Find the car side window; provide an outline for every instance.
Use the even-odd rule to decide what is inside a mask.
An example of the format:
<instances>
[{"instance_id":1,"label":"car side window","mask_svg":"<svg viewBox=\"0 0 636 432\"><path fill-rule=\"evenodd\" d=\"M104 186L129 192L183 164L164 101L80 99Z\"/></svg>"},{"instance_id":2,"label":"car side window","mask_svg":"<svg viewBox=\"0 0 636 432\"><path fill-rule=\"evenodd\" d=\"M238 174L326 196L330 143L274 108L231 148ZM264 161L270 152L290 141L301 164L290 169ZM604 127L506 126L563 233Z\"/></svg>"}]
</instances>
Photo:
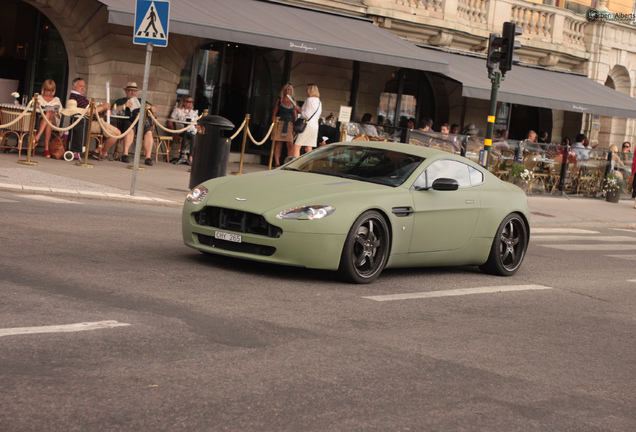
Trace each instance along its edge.
<instances>
[{"instance_id":1,"label":"car side window","mask_svg":"<svg viewBox=\"0 0 636 432\"><path fill-rule=\"evenodd\" d=\"M483 183L483 174L478 170L458 161L443 159L432 162L415 182L413 187L420 188L430 188L435 180L439 178L448 178L455 179L458 183L460 188L468 187L477 185Z\"/></svg>"}]
</instances>

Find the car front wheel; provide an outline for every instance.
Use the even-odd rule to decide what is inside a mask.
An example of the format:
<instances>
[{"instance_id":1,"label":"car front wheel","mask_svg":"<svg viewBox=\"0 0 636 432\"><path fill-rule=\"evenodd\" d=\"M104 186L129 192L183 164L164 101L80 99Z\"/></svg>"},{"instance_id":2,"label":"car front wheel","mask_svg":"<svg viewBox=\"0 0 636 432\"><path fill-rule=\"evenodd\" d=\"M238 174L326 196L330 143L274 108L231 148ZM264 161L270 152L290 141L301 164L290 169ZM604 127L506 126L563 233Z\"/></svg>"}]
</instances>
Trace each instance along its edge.
<instances>
[{"instance_id":1,"label":"car front wheel","mask_svg":"<svg viewBox=\"0 0 636 432\"><path fill-rule=\"evenodd\" d=\"M340 261L339 273L345 281L356 283L370 283L378 277L385 266L388 258L390 239L388 226L383 216L376 211L369 211L362 214L352 225L345 242Z\"/></svg>"},{"instance_id":2,"label":"car front wheel","mask_svg":"<svg viewBox=\"0 0 636 432\"><path fill-rule=\"evenodd\" d=\"M511 276L515 274L522 264L527 249L529 236L525 222L519 214L514 213L508 215L501 223L492 244L488 261L480 267L484 272L497 275L506 276Z\"/></svg>"}]
</instances>

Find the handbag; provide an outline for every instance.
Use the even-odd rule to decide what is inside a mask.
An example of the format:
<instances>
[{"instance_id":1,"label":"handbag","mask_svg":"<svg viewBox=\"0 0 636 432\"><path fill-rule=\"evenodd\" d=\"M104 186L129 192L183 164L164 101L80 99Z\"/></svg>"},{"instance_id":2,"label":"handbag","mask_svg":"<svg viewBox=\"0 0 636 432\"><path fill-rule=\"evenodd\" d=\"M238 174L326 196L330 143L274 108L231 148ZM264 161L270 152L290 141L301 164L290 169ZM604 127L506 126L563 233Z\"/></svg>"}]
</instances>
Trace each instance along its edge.
<instances>
[{"instance_id":1,"label":"handbag","mask_svg":"<svg viewBox=\"0 0 636 432\"><path fill-rule=\"evenodd\" d=\"M62 159L66 151L66 147L63 140L59 136L55 136L51 141L49 145L49 150L51 158L56 159Z\"/></svg>"},{"instance_id":2,"label":"handbag","mask_svg":"<svg viewBox=\"0 0 636 432\"><path fill-rule=\"evenodd\" d=\"M311 120L321 106L320 102L319 106L312 115L309 119L305 119L301 117L300 117L294 121L293 126L293 131L298 134L303 133L305 130L309 121Z\"/></svg>"},{"instance_id":3,"label":"handbag","mask_svg":"<svg viewBox=\"0 0 636 432\"><path fill-rule=\"evenodd\" d=\"M303 133L306 128L308 122L309 121L301 117L300 117L294 121L293 126L293 131L296 133Z\"/></svg>"}]
</instances>

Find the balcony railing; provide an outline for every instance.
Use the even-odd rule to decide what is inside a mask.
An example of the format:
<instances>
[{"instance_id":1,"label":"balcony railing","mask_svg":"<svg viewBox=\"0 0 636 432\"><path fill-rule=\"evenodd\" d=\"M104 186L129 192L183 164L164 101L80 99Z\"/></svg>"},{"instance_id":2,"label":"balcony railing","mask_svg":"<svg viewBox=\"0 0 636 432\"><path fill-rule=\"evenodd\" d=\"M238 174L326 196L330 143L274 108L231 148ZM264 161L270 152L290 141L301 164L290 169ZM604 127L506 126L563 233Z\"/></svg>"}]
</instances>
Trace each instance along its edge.
<instances>
[{"instance_id":1,"label":"balcony railing","mask_svg":"<svg viewBox=\"0 0 636 432\"><path fill-rule=\"evenodd\" d=\"M398 19L445 30L452 33L454 29L461 29L464 34L467 30L477 39L485 39L489 33L500 31L502 22L507 21L514 22L523 29L522 44L529 47L534 47L538 50L563 51L574 57L583 60L588 58L586 45L589 49L591 35L586 33L586 27L591 24L583 16L568 10L548 5L537 4L525 1L516 0L364 0L368 15L390 17L394 20ZM546 47L545 43L549 43L551 47ZM318 0L308 0L313 3Z\"/></svg>"}]
</instances>

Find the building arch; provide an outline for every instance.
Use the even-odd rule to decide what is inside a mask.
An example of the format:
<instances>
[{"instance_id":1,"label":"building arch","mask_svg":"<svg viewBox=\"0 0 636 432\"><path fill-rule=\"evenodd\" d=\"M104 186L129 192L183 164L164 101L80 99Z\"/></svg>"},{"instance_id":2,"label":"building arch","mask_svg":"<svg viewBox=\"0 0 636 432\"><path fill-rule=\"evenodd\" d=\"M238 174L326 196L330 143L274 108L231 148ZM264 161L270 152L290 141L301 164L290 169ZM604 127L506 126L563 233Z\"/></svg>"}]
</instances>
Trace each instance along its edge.
<instances>
[{"instance_id":1,"label":"building arch","mask_svg":"<svg viewBox=\"0 0 636 432\"><path fill-rule=\"evenodd\" d=\"M620 148L622 142L626 140L630 140L628 130L628 119L619 117L600 116L598 123L593 121L593 128L597 124L599 128L598 135L598 144L599 148L607 148L614 143ZM632 86L629 72L625 66L619 65L615 65L609 72L604 85L622 93L631 96L632 90Z\"/></svg>"}]
</instances>

